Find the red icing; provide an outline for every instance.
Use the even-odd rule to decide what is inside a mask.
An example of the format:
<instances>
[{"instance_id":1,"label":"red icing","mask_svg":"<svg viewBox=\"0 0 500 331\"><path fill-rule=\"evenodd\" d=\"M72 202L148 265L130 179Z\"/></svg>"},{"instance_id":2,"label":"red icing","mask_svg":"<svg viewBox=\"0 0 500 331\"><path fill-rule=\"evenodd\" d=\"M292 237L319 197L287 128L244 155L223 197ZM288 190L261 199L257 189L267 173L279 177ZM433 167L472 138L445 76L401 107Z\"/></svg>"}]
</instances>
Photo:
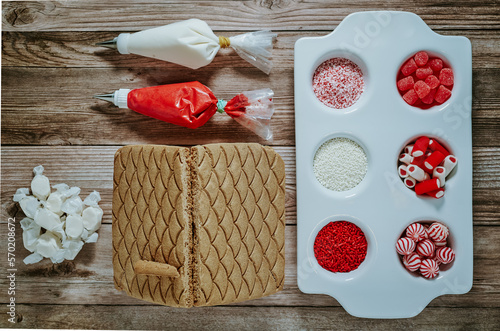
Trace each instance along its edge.
<instances>
[{"instance_id":1,"label":"red icing","mask_svg":"<svg viewBox=\"0 0 500 331\"><path fill-rule=\"evenodd\" d=\"M240 116L246 112L246 107L250 105L248 98L243 94L239 94L229 101L226 105L224 109L225 112L230 116L234 118Z\"/></svg>"},{"instance_id":2,"label":"red icing","mask_svg":"<svg viewBox=\"0 0 500 331\"><path fill-rule=\"evenodd\" d=\"M129 93L127 99L128 108L145 115L170 123L193 129L197 128L205 124L215 113L217 109L217 99L209 88L198 82L193 82L173 84L134 89Z\"/></svg>"}]
</instances>

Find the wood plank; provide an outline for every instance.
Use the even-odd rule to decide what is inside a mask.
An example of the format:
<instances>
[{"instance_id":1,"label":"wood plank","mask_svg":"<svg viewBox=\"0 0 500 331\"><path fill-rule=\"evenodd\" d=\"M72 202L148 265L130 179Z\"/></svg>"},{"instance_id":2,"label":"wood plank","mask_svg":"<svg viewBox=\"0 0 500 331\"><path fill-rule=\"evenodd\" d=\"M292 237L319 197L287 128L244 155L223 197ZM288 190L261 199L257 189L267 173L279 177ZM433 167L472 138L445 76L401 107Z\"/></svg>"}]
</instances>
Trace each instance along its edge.
<instances>
[{"instance_id":1,"label":"wood plank","mask_svg":"<svg viewBox=\"0 0 500 331\"><path fill-rule=\"evenodd\" d=\"M496 1L456 1L452 5L426 0L419 1L417 7L414 2L356 0L354 1L267 1L198 1L196 6L189 6L193 2L181 1L152 2L147 0L135 1L91 1L4 1L3 6L2 25L4 31L90 31L94 30L135 31L194 17L206 20L214 30L252 30L266 28L277 30L332 30L348 14L359 11L374 10L400 10L414 12L422 17L432 28L453 29L498 29L500 25L498 17L500 9Z\"/></svg>"},{"instance_id":2,"label":"wood plank","mask_svg":"<svg viewBox=\"0 0 500 331\"><path fill-rule=\"evenodd\" d=\"M166 62L132 55L122 55L115 51L93 45L97 42L111 39L118 35L119 31L111 32L74 32L40 32L2 32L3 43L2 52L2 66L43 67L93 67L98 68L109 67L113 68L144 67L165 68ZM439 30L435 32L447 35L460 35L468 37L471 41L473 54L473 69L500 68L500 48L495 46L500 44L500 36L497 31L485 30L476 31L472 30ZM274 68L293 68L294 43L301 37L319 37L327 34L331 31L291 32L279 32L273 51ZM246 62L241 60L234 51L222 51L209 66L216 68L240 66L252 67ZM226 35L230 36L239 33L233 31Z\"/></svg>"},{"instance_id":3,"label":"wood plank","mask_svg":"<svg viewBox=\"0 0 500 331\"><path fill-rule=\"evenodd\" d=\"M10 216L22 217L22 213L12 199L13 194L19 187L29 187L32 176L32 169L42 163L46 169L46 174L53 184L63 182L73 186L79 186L82 190L82 197L88 194L94 190L98 190L102 197L101 205L105 212L103 221L110 224L111 218L110 214L112 197L113 156L119 146L72 147L66 146L42 146L38 147L24 146L2 146L1 159L2 172L1 176L2 186L1 198L2 206L0 223ZM500 179L497 175L500 171L500 148L474 148L473 199L473 217L475 225L500 225ZM296 224L296 187L295 164L295 147L283 146L274 147L284 160L286 169L286 219L288 224Z\"/></svg>"},{"instance_id":4,"label":"wood plank","mask_svg":"<svg viewBox=\"0 0 500 331\"><path fill-rule=\"evenodd\" d=\"M2 70L2 144L67 145L105 145L150 143L159 144L163 143L189 145L217 142L232 142L236 141L263 142L259 137L251 133L224 114L217 114L203 127L193 130L158 121L125 109L119 109L104 101L92 99L92 95L110 92L120 88L133 88L194 80L198 80L210 87L217 97L228 99L243 91L272 86L275 93L275 113L272 120L274 135L274 145L295 145L293 90L293 68L276 68L269 77L255 68L233 67L222 70L211 67L202 68L197 71L184 69L178 66L168 65L165 69L136 67L127 69L93 68L27 68L9 67ZM496 137L500 136L500 119L498 112L500 82L497 78L500 74L500 69L474 69L473 74L473 143L475 147L490 147L499 146Z\"/></svg>"},{"instance_id":5,"label":"wood plank","mask_svg":"<svg viewBox=\"0 0 500 331\"><path fill-rule=\"evenodd\" d=\"M23 214L18 205L12 201L12 196L18 188L30 186L33 168L40 164L44 165L46 175L53 184L64 182L71 186L77 186L81 188L81 196L84 197L94 190L100 191L102 200L99 204L104 211L103 223L111 223L111 213L113 166L113 159L115 151L121 146L99 147L45 147L35 148L27 146L3 146L1 152L1 165L2 169L1 178L2 183L1 202L1 217L0 222L6 222L7 217L16 217L20 220ZM291 147L275 147L276 151L282 156L286 166L286 219L290 222L295 223L296 208L295 199L295 149Z\"/></svg>"},{"instance_id":6,"label":"wood plank","mask_svg":"<svg viewBox=\"0 0 500 331\"><path fill-rule=\"evenodd\" d=\"M55 266L48 260L32 265L25 266L22 261L29 253L22 245L22 230L17 225L16 234L16 260L17 276L16 280L19 290L16 294L16 301L21 304L43 304L74 305L78 304L93 305L93 304L126 306L131 305L151 305L151 303L129 297L114 288L112 270L111 224L104 224L99 231L100 238L96 244L86 244L74 262L66 261ZM469 293L461 295L447 295L435 298L428 307L445 307L462 308L471 307L500 308L500 293L498 289L500 285L498 257L500 249L500 233L495 226L475 226L474 231L474 285ZM340 304L330 296L305 294L298 289L297 282L296 226L288 225L285 231L285 257L286 261L284 290L271 296L235 304L239 306L297 306L336 307ZM1 247L5 247L7 234L4 232L0 234ZM6 254L0 255L0 263L6 266ZM0 278L0 287L7 284L7 278ZM399 265L394 268L404 268Z\"/></svg>"},{"instance_id":7,"label":"wood plank","mask_svg":"<svg viewBox=\"0 0 500 331\"><path fill-rule=\"evenodd\" d=\"M398 319L378 320L362 319L351 316L339 307L318 308L302 307L240 307L232 306L185 309L156 306L123 307L96 305L89 306L85 305L59 306L55 305L17 305L21 321L14 326L18 328L81 329L104 329L145 330L154 329L195 330L297 330L313 329L372 330L383 330L409 329L420 327L431 330L498 330L500 323L500 316L497 309L471 308L428 308L416 317L409 319ZM0 327L13 327L3 319L0 323Z\"/></svg>"}]
</instances>

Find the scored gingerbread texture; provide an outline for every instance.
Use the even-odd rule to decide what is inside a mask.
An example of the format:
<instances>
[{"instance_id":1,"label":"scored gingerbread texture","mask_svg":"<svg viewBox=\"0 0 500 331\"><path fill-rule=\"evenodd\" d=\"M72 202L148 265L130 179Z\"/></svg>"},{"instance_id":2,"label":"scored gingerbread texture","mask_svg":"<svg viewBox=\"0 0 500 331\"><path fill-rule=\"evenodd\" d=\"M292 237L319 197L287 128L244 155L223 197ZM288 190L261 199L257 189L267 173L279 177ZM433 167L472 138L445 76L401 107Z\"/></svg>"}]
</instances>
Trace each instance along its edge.
<instances>
[{"instance_id":1,"label":"scored gingerbread texture","mask_svg":"<svg viewBox=\"0 0 500 331\"><path fill-rule=\"evenodd\" d=\"M235 302L257 298L274 293L282 289L284 280L284 196L285 192L284 183L285 178L283 161L274 150L255 144L215 144L193 147L197 171L193 198L196 212L194 220L196 225L198 246L195 250L196 266L194 274L195 283L196 305L214 305Z\"/></svg>"},{"instance_id":2,"label":"scored gingerbread texture","mask_svg":"<svg viewBox=\"0 0 500 331\"><path fill-rule=\"evenodd\" d=\"M113 261L115 286L133 297L166 305L187 307L192 306L191 272L189 256L191 236L187 203L189 166L187 162L188 149L162 146L127 146L120 149L115 155L114 170L114 187L112 209ZM139 260L144 260L167 263L176 267L181 275L177 280L173 278L134 274L133 263Z\"/></svg>"},{"instance_id":3,"label":"scored gingerbread texture","mask_svg":"<svg viewBox=\"0 0 500 331\"><path fill-rule=\"evenodd\" d=\"M284 281L284 229L285 175L283 160L273 149L256 144L213 144L189 148L162 146L128 146L120 149L115 156L113 207L113 258L115 286L133 297L170 306L187 307L223 304L257 298L274 293L282 289ZM162 276L138 275L134 274L134 263L140 260L168 263L176 268L181 276L176 278Z\"/></svg>"}]
</instances>

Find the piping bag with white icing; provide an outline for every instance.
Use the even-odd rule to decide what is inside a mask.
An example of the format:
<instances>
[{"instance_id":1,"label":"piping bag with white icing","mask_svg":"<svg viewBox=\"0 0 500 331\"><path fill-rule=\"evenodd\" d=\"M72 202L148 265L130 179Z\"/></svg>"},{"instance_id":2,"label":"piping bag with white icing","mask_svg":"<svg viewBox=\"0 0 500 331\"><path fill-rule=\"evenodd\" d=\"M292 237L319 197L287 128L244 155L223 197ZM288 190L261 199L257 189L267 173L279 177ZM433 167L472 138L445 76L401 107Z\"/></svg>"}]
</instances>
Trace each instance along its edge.
<instances>
[{"instance_id":1,"label":"piping bag with white icing","mask_svg":"<svg viewBox=\"0 0 500 331\"><path fill-rule=\"evenodd\" d=\"M273 42L277 35L268 30L252 32L230 37L216 36L206 22L198 19L190 19L163 26L132 33L122 33L114 39L98 43L96 45L116 49L122 54L134 54L167 61L195 69L210 64L220 48L231 47L244 59L264 72L268 75L272 67L271 54Z\"/></svg>"}]
</instances>

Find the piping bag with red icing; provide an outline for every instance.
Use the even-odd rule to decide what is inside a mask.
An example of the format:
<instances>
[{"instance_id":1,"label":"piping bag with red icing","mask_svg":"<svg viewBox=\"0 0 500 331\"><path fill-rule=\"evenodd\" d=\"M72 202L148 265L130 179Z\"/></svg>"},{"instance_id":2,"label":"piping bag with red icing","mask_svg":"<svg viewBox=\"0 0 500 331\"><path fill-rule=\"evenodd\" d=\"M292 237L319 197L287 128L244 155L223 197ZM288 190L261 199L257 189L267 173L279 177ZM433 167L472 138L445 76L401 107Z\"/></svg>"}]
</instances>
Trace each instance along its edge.
<instances>
[{"instance_id":1,"label":"piping bag with red icing","mask_svg":"<svg viewBox=\"0 0 500 331\"><path fill-rule=\"evenodd\" d=\"M173 124L193 129L203 126L216 112L224 112L242 125L266 140L272 140L272 132L270 126L270 120L274 110L272 98L274 94L272 90L268 88L252 91L242 92L227 102L221 99L217 99L209 88L197 81L157 86L129 90L131 89L120 89L110 94L96 95L95 98L107 101L121 108L128 108L142 114Z\"/></svg>"}]
</instances>

